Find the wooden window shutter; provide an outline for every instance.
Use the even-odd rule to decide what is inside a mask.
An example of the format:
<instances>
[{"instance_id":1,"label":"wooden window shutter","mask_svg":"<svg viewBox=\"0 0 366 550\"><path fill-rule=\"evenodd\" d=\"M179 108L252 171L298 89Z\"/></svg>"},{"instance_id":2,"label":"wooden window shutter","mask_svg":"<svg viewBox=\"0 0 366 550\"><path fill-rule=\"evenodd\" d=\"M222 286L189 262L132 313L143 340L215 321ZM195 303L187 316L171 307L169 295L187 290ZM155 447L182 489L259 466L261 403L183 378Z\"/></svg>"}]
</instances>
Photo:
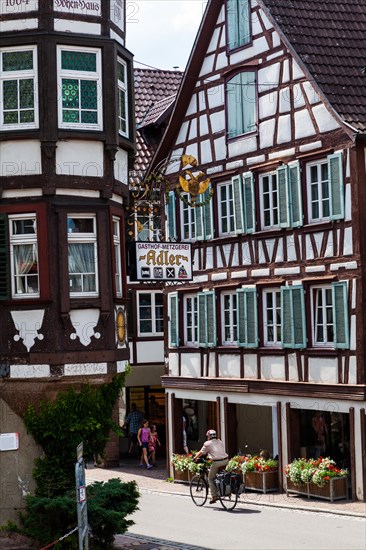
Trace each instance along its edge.
<instances>
[{"instance_id":1,"label":"wooden window shutter","mask_svg":"<svg viewBox=\"0 0 366 550\"><path fill-rule=\"evenodd\" d=\"M282 339L283 347L292 348L306 348L306 342L305 306L304 291L303 285L298 285L294 286L285 286L281 287L281 311Z\"/></svg>"},{"instance_id":2,"label":"wooden window shutter","mask_svg":"<svg viewBox=\"0 0 366 550\"><path fill-rule=\"evenodd\" d=\"M248 44L250 40L250 11L249 0L238 0L239 20L239 41L240 45Z\"/></svg>"},{"instance_id":3,"label":"wooden window shutter","mask_svg":"<svg viewBox=\"0 0 366 550\"><path fill-rule=\"evenodd\" d=\"M334 283L332 285L332 298L333 314L334 336L334 343L336 348L341 349L349 349L349 327L348 304L348 290L347 281Z\"/></svg>"},{"instance_id":4,"label":"wooden window shutter","mask_svg":"<svg viewBox=\"0 0 366 550\"><path fill-rule=\"evenodd\" d=\"M168 201L166 206L167 228L167 234L168 240L177 240L176 215L176 202L175 191L170 191L168 197Z\"/></svg>"},{"instance_id":5,"label":"wooden window shutter","mask_svg":"<svg viewBox=\"0 0 366 550\"><path fill-rule=\"evenodd\" d=\"M289 190L290 200L291 226L294 227L298 227L303 225L303 214L302 203L301 184L301 180L300 163L297 161L288 165Z\"/></svg>"},{"instance_id":6,"label":"wooden window shutter","mask_svg":"<svg viewBox=\"0 0 366 550\"><path fill-rule=\"evenodd\" d=\"M236 291L237 297L237 311L238 333L238 344L243 347L250 348L254 348L258 346L258 326L257 303L257 293L256 288L248 288L246 289L240 289Z\"/></svg>"},{"instance_id":7,"label":"wooden window shutter","mask_svg":"<svg viewBox=\"0 0 366 550\"><path fill-rule=\"evenodd\" d=\"M329 155L327 158L328 162L328 173L330 189L330 218L335 220L344 218L344 191L343 178L342 155L341 153Z\"/></svg>"},{"instance_id":8,"label":"wooden window shutter","mask_svg":"<svg viewBox=\"0 0 366 550\"><path fill-rule=\"evenodd\" d=\"M279 222L280 227L290 227L289 204L289 199L288 176L288 169L287 165L283 165L276 169L278 196L278 200Z\"/></svg>"},{"instance_id":9,"label":"wooden window shutter","mask_svg":"<svg viewBox=\"0 0 366 550\"><path fill-rule=\"evenodd\" d=\"M205 293L198 293L198 340L199 346L206 346L206 300Z\"/></svg>"},{"instance_id":10,"label":"wooden window shutter","mask_svg":"<svg viewBox=\"0 0 366 550\"><path fill-rule=\"evenodd\" d=\"M10 287L9 278L10 268L9 263L8 240L8 219L6 214L0 214L0 300L10 300Z\"/></svg>"},{"instance_id":11,"label":"wooden window shutter","mask_svg":"<svg viewBox=\"0 0 366 550\"><path fill-rule=\"evenodd\" d=\"M203 209L203 216L204 234L204 238L207 240L214 238L213 217L213 211L212 198L208 200L210 196L211 191L211 187L210 185L203 195L203 200L208 202L200 209Z\"/></svg>"},{"instance_id":12,"label":"wooden window shutter","mask_svg":"<svg viewBox=\"0 0 366 550\"><path fill-rule=\"evenodd\" d=\"M238 27L238 5L237 0L227 0L227 8L226 12L227 16L227 44L229 50L234 49L239 46Z\"/></svg>"},{"instance_id":13,"label":"wooden window shutter","mask_svg":"<svg viewBox=\"0 0 366 550\"><path fill-rule=\"evenodd\" d=\"M243 208L243 196L242 177L239 175L232 178L233 193L234 199L234 215L235 233L243 233L244 229Z\"/></svg>"},{"instance_id":14,"label":"wooden window shutter","mask_svg":"<svg viewBox=\"0 0 366 550\"><path fill-rule=\"evenodd\" d=\"M244 221L244 229L245 233L253 233L255 230L256 221L255 220L255 209L254 186L254 178L252 172L248 172L243 175L243 199Z\"/></svg>"},{"instance_id":15,"label":"wooden window shutter","mask_svg":"<svg viewBox=\"0 0 366 550\"><path fill-rule=\"evenodd\" d=\"M179 347L179 316L178 297L178 293L175 292L168 295L168 306L169 328L169 347Z\"/></svg>"}]
</instances>

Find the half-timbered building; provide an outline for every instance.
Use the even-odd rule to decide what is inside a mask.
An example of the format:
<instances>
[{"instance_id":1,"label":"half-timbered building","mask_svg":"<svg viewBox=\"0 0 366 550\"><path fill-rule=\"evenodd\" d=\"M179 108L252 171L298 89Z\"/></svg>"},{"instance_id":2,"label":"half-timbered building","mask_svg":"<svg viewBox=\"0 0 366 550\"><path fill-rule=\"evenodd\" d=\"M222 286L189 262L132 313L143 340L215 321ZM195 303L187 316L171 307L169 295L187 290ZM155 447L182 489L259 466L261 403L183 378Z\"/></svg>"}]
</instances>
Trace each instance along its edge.
<instances>
[{"instance_id":1,"label":"half-timbered building","mask_svg":"<svg viewBox=\"0 0 366 550\"><path fill-rule=\"evenodd\" d=\"M79 387L87 381L93 384L106 383L116 373L124 370L129 354L126 338L126 317L125 206L128 201L128 171L133 167L134 144L133 87L132 55L125 47L125 3L121 0L95 0L91 2L48 0L1 0L0 5L0 325L0 433L8 436L1 438L1 486L10 488L7 494L3 493L0 520L15 519L16 509L22 506L22 497L32 486L33 461L39 450L25 431L21 417L28 404L51 398L59 391L72 386ZM111 461L118 460L118 439L107 455Z\"/></svg>"},{"instance_id":2,"label":"half-timbered building","mask_svg":"<svg viewBox=\"0 0 366 550\"><path fill-rule=\"evenodd\" d=\"M207 6L182 83L168 129L153 161L152 169L168 158L171 190L167 208L167 239L194 242L194 281L168 288L167 359L163 385L167 392L169 452L182 451L182 412L189 417L188 437L190 449L199 449L208 428L215 427L225 442L229 454L267 449L280 460L280 470L295 457L331 456L340 465L350 468L352 497L362 499L366 496L365 345L365 315L363 306L366 258L362 230L365 213L366 48L363 38L366 31L366 8L364 2L347 0L289 2L285 0L212 0ZM210 176L213 197L195 206L174 190L181 167L178 160L184 154L197 158L198 168Z\"/></svg>"}]
</instances>

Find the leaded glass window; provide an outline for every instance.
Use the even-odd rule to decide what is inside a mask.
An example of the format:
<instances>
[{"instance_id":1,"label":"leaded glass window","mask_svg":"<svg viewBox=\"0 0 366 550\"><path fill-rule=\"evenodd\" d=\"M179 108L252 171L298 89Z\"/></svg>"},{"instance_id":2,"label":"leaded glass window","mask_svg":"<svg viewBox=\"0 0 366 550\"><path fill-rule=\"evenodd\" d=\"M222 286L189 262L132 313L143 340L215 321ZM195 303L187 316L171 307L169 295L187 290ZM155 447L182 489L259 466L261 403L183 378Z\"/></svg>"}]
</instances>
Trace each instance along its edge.
<instances>
[{"instance_id":1,"label":"leaded glass window","mask_svg":"<svg viewBox=\"0 0 366 550\"><path fill-rule=\"evenodd\" d=\"M126 65L122 60L118 59L117 64L117 71L118 93L118 123L119 133L127 137L128 135L128 114L127 91L127 69Z\"/></svg>"},{"instance_id":2,"label":"leaded glass window","mask_svg":"<svg viewBox=\"0 0 366 550\"><path fill-rule=\"evenodd\" d=\"M1 50L1 57L0 78L1 82L0 92L1 126L2 129L15 129L19 127L36 127L38 123L37 117L35 96L36 78L36 49L31 47L26 49L21 49Z\"/></svg>"},{"instance_id":3,"label":"leaded glass window","mask_svg":"<svg viewBox=\"0 0 366 550\"><path fill-rule=\"evenodd\" d=\"M61 101L59 106L60 126L69 127L74 127L78 126L90 128L101 129L102 125L102 102L101 85L100 50L84 50L72 49L60 47L59 74L59 78L61 93Z\"/></svg>"}]
</instances>

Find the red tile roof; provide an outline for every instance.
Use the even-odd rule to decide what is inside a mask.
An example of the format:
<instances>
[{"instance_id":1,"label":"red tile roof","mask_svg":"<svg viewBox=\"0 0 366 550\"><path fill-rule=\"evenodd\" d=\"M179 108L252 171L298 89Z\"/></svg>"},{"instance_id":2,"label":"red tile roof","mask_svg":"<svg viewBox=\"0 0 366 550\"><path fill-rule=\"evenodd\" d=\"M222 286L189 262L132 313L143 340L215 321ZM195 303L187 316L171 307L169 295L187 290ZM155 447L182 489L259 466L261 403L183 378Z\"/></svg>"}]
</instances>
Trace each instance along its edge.
<instances>
[{"instance_id":1,"label":"red tile roof","mask_svg":"<svg viewBox=\"0 0 366 550\"><path fill-rule=\"evenodd\" d=\"M284 34L288 42L296 52L331 105L344 121L361 132L366 130L366 75L364 71L366 64L366 0L260 0Z\"/></svg>"}]
</instances>

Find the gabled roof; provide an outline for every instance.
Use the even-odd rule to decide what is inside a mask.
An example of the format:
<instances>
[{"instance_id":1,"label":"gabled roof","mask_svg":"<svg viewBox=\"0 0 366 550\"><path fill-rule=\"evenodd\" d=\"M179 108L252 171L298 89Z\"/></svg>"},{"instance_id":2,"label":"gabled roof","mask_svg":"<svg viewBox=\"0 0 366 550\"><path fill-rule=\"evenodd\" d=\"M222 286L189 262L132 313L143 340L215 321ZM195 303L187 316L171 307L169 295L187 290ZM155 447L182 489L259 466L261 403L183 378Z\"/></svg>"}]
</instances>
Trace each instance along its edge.
<instances>
[{"instance_id":1,"label":"gabled roof","mask_svg":"<svg viewBox=\"0 0 366 550\"><path fill-rule=\"evenodd\" d=\"M362 71L366 66L366 0L260 0L277 26L284 34L290 46L294 49L333 108L347 124L360 131L366 131L366 74Z\"/></svg>"},{"instance_id":2,"label":"gabled roof","mask_svg":"<svg viewBox=\"0 0 366 550\"><path fill-rule=\"evenodd\" d=\"M143 130L149 126L159 124L169 117L183 74L179 71L171 71L155 69L145 69L135 68L134 73L135 95L136 137L136 156L135 160L134 171L140 174L144 173L147 168L157 146L157 144L152 140L147 141L144 137Z\"/></svg>"},{"instance_id":3,"label":"gabled roof","mask_svg":"<svg viewBox=\"0 0 366 550\"><path fill-rule=\"evenodd\" d=\"M366 0L257 0L280 34L283 40L310 78L315 88L319 90L321 97L330 104L333 109L346 124L361 132L366 132L366 68L364 75L363 69L366 65ZM174 141L180 124L184 116L197 80L218 16L225 0L209 0L187 66L168 128L153 160L154 165L168 156L171 145Z\"/></svg>"}]
</instances>

